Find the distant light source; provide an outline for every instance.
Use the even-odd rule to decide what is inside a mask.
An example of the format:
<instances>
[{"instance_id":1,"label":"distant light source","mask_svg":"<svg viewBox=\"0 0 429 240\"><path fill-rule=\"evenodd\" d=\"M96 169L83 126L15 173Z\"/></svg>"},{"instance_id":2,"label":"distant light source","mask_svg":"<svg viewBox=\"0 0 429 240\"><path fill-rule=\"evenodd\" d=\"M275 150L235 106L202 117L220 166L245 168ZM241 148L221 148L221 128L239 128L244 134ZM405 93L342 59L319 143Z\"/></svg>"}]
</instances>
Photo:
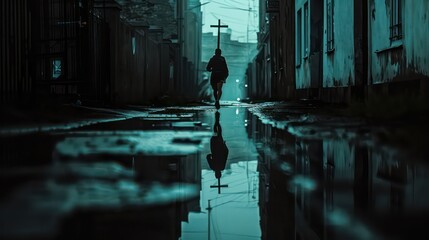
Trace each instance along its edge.
<instances>
[{"instance_id":1,"label":"distant light source","mask_svg":"<svg viewBox=\"0 0 429 240\"><path fill-rule=\"evenodd\" d=\"M61 76L62 72L62 60L60 59L56 59L52 60L52 79L56 79Z\"/></svg>"},{"instance_id":2,"label":"distant light source","mask_svg":"<svg viewBox=\"0 0 429 240\"><path fill-rule=\"evenodd\" d=\"M245 84L246 89L248 86L248 84Z\"/></svg>"},{"instance_id":3,"label":"distant light source","mask_svg":"<svg viewBox=\"0 0 429 240\"><path fill-rule=\"evenodd\" d=\"M236 111L236 115L240 114L239 113L239 109L237 107Z\"/></svg>"},{"instance_id":4,"label":"distant light source","mask_svg":"<svg viewBox=\"0 0 429 240\"><path fill-rule=\"evenodd\" d=\"M249 125L246 123L245 126L246 127Z\"/></svg>"},{"instance_id":5,"label":"distant light source","mask_svg":"<svg viewBox=\"0 0 429 240\"><path fill-rule=\"evenodd\" d=\"M242 99L238 98L237 97L237 101L240 101Z\"/></svg>"},{"instance_id":6,"label":"distant light source","mask_svg":"<svg viewBox=\"0 0 429 240\"><path fill-rule=\"evenodd\" d=\"M239 81L239 79L236 79L237 84Z\"/></svg>"}]
</instances>

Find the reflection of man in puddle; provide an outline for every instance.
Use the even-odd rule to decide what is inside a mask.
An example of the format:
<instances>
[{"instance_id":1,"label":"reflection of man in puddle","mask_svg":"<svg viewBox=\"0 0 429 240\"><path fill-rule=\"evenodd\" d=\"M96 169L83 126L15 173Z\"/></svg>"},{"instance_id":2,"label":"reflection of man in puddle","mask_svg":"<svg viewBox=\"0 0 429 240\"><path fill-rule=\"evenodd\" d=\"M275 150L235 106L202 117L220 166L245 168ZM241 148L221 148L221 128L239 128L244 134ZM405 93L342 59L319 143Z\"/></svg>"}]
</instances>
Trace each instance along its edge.
<instances>
[{"instance_id":1,"label":"reflection of man in puddle","mask_svg":"<svg viewBox=\"0 0 429 240\"><path fill-rule=\"evenodd\" d=\"M218 188L218 193L220 193L220 187L227 187L227 185L220 185L220 179L222 175L221 173L225 168L226 163L228 156L229 151L224 140L222 136L222 130L221 126L219 122L220 117L220 113L216 110L215 116L214 133L211 139L210 144L211 150L211 154L208 154L206 158L211 169L215 172L215 176L218 180L218 186L211 186L213 189L214 187Z\"/></svg>"}]
</instances>

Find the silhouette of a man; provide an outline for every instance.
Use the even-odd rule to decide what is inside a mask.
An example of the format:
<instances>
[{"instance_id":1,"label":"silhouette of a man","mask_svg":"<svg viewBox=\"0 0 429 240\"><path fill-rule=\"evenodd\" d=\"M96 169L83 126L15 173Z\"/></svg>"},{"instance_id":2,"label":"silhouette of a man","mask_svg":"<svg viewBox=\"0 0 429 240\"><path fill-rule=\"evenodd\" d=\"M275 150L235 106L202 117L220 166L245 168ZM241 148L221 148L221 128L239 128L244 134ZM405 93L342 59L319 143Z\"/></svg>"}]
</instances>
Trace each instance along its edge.
<instances>
[{"instance_id":1,"label":"silhouette of a man","mask_svg":"<svg viewBox=\"0 0 429 240\"><path fill-rule=\"evenodd\" d=\"M216 49L215 51L215 55L211 58L208 64L206 70L212 72L210 82L213 89L213 91L214 97L216 102L215 103L216 108L219 109L220 107L219 101L221 97L222 93L222 87L226 80L229 74L229 72L225 58L221 55L221 49Z\"/></svg>"},{"instance_id":2,"label":"silhouette of a man","mask_svg":"<svg viewBox=\"0 0 429 240\"><path fill-rule=\"evenodd\" d=\"M214 134L211 138L210 144L211 150L211 154L208 154L206 158L211 169L215 172L215 176L218 180L220 189L220 179L222 175L221 173L225 168L229 152L228 148L222 136L222 129L219 122L220 114L221 113L217 112L215 114Z\"/></svg>"}]
</instances>

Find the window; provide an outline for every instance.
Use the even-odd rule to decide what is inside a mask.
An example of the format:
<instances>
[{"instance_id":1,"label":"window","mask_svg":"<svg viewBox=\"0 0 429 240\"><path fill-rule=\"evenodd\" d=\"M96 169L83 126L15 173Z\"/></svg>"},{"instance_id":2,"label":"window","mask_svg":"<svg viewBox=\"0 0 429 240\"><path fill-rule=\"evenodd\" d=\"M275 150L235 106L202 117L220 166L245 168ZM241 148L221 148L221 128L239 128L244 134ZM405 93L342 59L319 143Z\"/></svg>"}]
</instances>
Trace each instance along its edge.
<instances>
[{"instance_id":1,"label":"window","mask_svg":"<svg viewBox=\"0 0 429 240\"><path fill-rule=\"evenodd\" d=\"M135 55L136 51L136 38L134 37L132 37L132 54Z\"/></svg>"},{"instance_id":2,"label":"window","mask_svg":"<svg viewBox=\"0 0 429 240\"><path fill-rule=\"evenodd\" d=\"M308 57L309 53L309 39L308 35L309 29L309 18L308 7L308 3L307 1L304 5L304 57Z\"/></svg>"},{"instance_id":3,"label":"window","mask_svg":"<svg viewBox=\"0 0 429 240\"><path fill-rule=\"evenodd\" d=\"M61 59L53 59L52 62L52 73L51 77L52 79L56 79L60 77L62 73L62 63Z\"/></svg>"},{"instance_id":4,"label":"window","mask_svg":"<svg viewBox=\"0 0 429 240\"><path fill-rule=\"evenodd\" d=\"M327 15L326 13L327 19L326 18L327 29L327 52L333 51L334 49L334 20L333 16L334 12L334 0L327 0L326 3L327 3L326 7Z\"/></svg>"},{"instance_id":5,"label":"window","mask_svg":"<svg viewBox=\"0 0 429 240\"><path fill-rule=\"evenodd\" d=\"M174 76L174 64L175 63L171 62L169 64L169 79L172 80L173 80Z\"/></svg>"},{"instance_id":6,"label":"window","mask_svg":"<svg viewBox=\"0 0 429 240\"><path fill-rule=\"evenodd\" d=\"M402 5L401 0L391 0L391 16L390 33L390 37L391 41L402 39Z\"/></svg>"},{"instance_id":7,"label":"window","mask_svg":"<svg viewBox=\"0 0 429 240\"><path fill-rule=\"evenodd\" d=\"M302 35L301 31L302 27L302 12L300 8L297 13L297 22L296 31L297 29L296 36L296 65L299 66L301 62L301 53Z\"/></svg>"}]
</instances>

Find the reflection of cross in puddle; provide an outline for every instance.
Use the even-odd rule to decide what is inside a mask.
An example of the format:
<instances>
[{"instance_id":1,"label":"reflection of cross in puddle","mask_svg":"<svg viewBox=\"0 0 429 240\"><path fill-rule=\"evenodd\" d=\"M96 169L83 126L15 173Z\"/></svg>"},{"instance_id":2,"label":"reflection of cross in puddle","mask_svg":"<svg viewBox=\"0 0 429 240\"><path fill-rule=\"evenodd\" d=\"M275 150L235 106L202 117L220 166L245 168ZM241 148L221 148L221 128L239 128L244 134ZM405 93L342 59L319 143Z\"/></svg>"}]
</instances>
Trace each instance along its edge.
<instances>
[{"instance_id":1,"label":"reflection of cross in puddle","mask_svg":"<svg viewBox=\"0 0 429 240\"><path fill-rule=\"evenodd\" d=\"M221 192L221 188L223 187L226 188L229 186L224 184L225 185L221 185L220 182L220 178L218 178L218 184L216 185L211 185L210 188L218 188L218 194L222 193Z\"/></svg>"}]
</instances>

